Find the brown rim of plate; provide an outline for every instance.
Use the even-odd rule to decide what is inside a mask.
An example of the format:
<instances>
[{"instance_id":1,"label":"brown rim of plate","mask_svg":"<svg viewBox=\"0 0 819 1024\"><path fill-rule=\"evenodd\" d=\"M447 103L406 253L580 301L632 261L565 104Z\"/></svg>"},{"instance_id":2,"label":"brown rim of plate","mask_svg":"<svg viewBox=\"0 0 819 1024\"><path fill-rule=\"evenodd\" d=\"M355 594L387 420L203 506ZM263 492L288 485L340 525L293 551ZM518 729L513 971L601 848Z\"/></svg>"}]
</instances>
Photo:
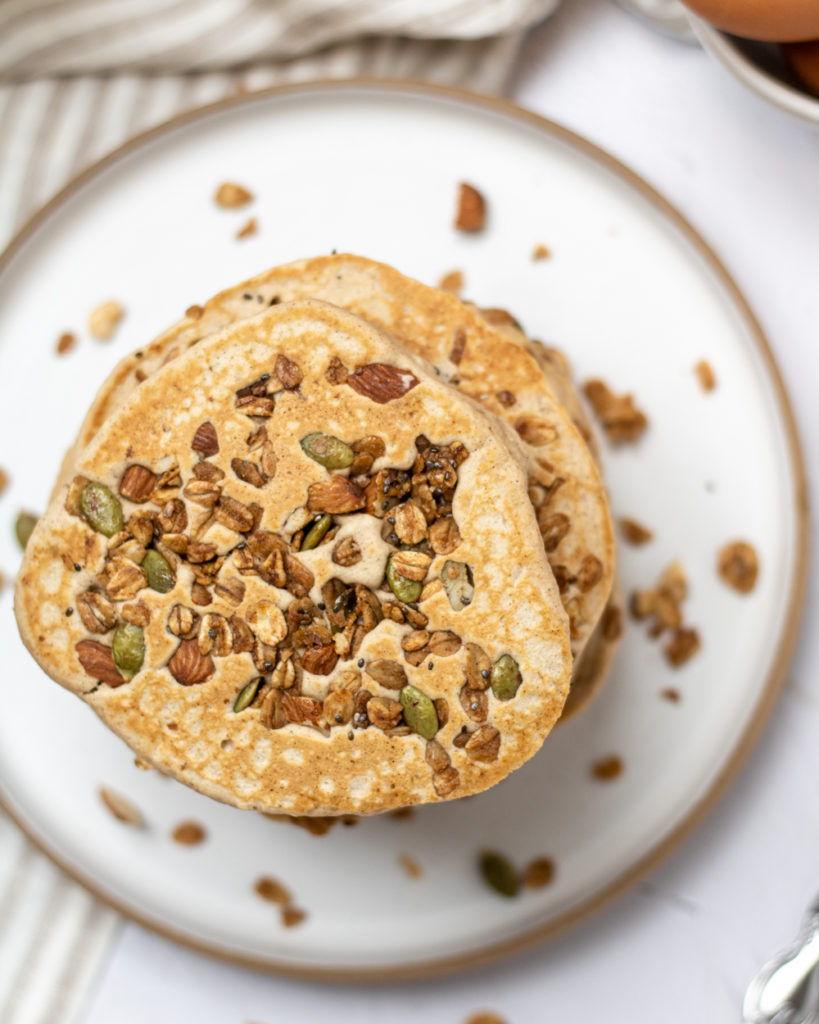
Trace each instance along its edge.
<instances>
[{"instance_id":1,"label":"brown rim of plate","mask_svg":"<svg viewBox=\"0 0 819 1024\"><path fill-rule=\"evenodd\" d=\"M329 90L377 90L447 99L503 115L560 141L594 161L650 202L696 251L731 300L755 342L774 389L787 440L795 488L795 549L792 587L787 602L786 625L777 645L773 667L746 729L716 779L672 831L648 850L635 864L597 892L568 911L509 940L471 952L389 968L310 968L252 955L244 955L183 933L106 893L33 832L0 791L0 805L34 845L70 877L104 903L131 920L176 943L227 962L298 978L330 982L395 981L469 969L527 948L589 917L630 887L678 847L717 803L756 743L780 693L798 635L807 582L809 524L807 484L801 445L792 408L770 345L749 304L718 256L680 212L647 182L607 152L568 129L504 99L486 96L453 86L441 86L410 80L359 77L345 80L320 80L275 86L233 96L184 112L126 142L71 180L24 224L0 256L0 274L35 231L79 189L130 152L178 127L265 98Z\"/></svg>"}]
</instances>

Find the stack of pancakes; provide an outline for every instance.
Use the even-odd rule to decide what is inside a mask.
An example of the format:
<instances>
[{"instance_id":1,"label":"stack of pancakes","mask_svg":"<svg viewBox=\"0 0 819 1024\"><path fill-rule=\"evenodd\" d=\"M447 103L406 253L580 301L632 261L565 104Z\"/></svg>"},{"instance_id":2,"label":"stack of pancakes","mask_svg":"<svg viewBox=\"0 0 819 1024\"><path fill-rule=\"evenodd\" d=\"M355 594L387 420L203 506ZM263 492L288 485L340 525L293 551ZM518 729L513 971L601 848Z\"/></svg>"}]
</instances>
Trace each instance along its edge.
<instances>
[{"instance_id":1,"label":"stack of pancakes","mask_svg":"<svg viewBox=\"0 0 819 1024\"><path fill-rule=\"evenodd\" d=\"M508 313L477 308L364 258L340 254L278 267L190 309L181 322L121 362L100 389L64 464L49 507L29 540L17 584L15 607L21 636L51 678L81 696L140 758L201 792L239 807L292 815L367 814L474 794L500 781L537 752L551 728L583 706L604 681L619 632L620 611L614 596L614 536L594 442L562 355L528 339Z\"/></svg>"}]
</instances>

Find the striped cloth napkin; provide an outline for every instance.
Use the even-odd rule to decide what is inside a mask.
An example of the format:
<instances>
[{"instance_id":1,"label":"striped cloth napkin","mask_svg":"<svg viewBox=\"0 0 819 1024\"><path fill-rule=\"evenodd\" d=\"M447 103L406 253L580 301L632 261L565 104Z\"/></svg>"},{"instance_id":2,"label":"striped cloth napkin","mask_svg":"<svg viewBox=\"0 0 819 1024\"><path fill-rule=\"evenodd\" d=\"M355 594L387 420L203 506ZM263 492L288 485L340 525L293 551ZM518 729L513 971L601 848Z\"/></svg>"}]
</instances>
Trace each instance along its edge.
<instances>
[{"instance_id":1,"label":"striped cloth napkin","mask_svg":"<svg viewBox=\"0 0 819 1024\"><path fill-rule=\"evenodd\" d=\"M241 91L315 78L366 75L415 78L467 86L485 92L503 92L513 67L526 29L551 12L557 0L305 0L0 0L0 248L4 247L28 216L81 170L134 135L181 112ZM70 1024L81 1021L89 992L115 939L121 919L54 868L0 811L0 1023L5 1024Z\"/></svg>"}]
</instances>

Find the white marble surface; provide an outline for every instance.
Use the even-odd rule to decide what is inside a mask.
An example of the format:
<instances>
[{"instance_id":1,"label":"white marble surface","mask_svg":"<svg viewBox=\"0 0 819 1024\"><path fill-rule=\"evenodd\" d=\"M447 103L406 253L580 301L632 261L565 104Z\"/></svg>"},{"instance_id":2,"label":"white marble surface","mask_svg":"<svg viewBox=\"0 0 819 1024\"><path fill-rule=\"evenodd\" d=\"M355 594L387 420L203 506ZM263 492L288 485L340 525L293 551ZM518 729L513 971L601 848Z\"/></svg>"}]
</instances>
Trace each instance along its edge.
<instances>
[{"instance_id":1,"label":"white marble surface","mask_svg":"<svg viewBox=\"0 0 819 1024\"><path fill-rule=\"evenodd\" d=\"M786 691L760 744L716 811L658 870L597 916L552 942L492 967L454 977L394 986L323 986L267 976L201 958L129 924L123 927L82 1024L167 1024L194 1020L201 1024L369 1021L391 1024L461 1022L476 1008L492 1008L512 1024L540 1021L675 1024L718 1024L739 1019L743 990L762 960L791 938L805 904L819 887L819 642L815 629L819 616L816 588L811 586L802 637ZM702 52L656 35L604 0L572 0L530 39L513 94L520 102L583 133L634 167L683 211L718 251L751 301L776 351L800 421L809 475L819 464L819 418L815 394L819 377L819 174L819 136L748 95Z\"/></svg>"}]
</instances>

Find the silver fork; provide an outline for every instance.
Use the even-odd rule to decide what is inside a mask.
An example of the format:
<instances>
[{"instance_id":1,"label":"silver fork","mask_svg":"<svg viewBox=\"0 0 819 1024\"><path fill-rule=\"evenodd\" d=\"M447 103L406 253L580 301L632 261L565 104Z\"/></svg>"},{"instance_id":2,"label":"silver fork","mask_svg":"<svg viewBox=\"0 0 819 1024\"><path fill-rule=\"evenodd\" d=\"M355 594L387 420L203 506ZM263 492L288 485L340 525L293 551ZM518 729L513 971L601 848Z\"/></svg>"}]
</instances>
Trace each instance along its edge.
<instances>
[{"instance_id":1,"label":"silver fork","mask_svg":"<svg viewBox=\"0 0 819 1024\"><path fill-rule=\"evenodd\" d=\"M748 987L743 1004L743 1024L819 1024L819 902L818 893L804 916L800 930L794 942L764 965Z\"/></svg>"}]
</instances>

